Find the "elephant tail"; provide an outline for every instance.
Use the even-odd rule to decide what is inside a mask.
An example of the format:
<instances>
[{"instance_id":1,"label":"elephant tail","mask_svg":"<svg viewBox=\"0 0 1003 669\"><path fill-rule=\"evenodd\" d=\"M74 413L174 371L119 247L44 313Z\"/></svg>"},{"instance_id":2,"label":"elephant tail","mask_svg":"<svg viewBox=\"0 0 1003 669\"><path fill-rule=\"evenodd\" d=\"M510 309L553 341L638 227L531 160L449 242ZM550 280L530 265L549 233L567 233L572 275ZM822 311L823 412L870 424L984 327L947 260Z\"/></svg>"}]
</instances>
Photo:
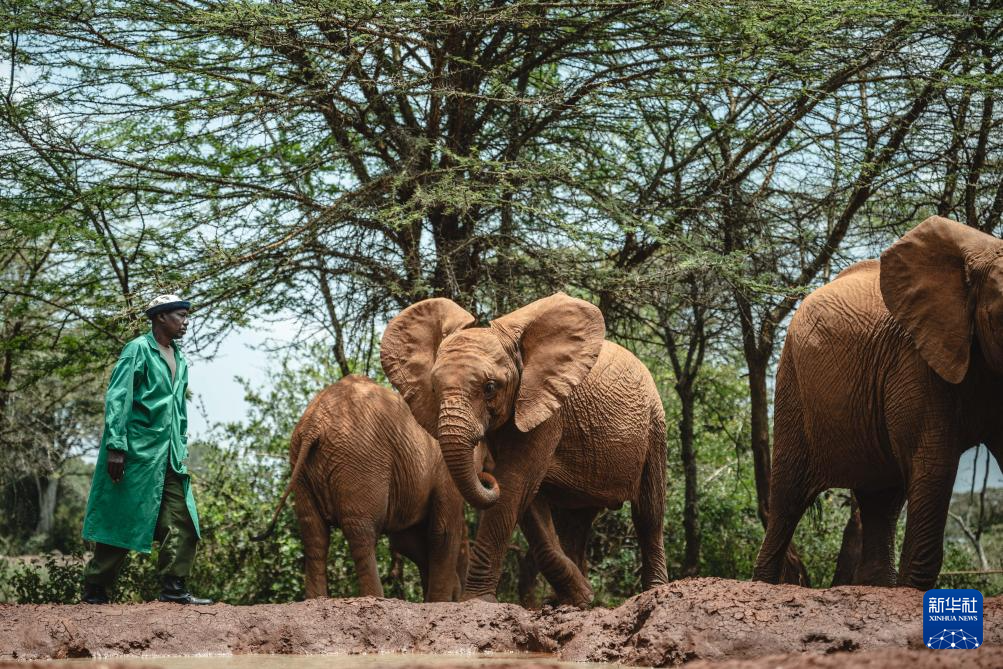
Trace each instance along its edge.
<instances>
[{"instance_id":1,"label":"elephant tail","mask_svg":"<svg viewBox=\"0 0 1003 669\"><path fill-rule=\"evenodd\" d=\"M279 515L282 510L289 495L302 472L303 466L320 437L319 431L313 428L313 421L302 421L295 429L291 439L291 450L299 452L292 470L288 484L275 510L268 526L264 531L250 538L254 541L262 541L271 535L274 531ZM310 427L303 427L305 422Z\"/></svg>"}]
</instances>

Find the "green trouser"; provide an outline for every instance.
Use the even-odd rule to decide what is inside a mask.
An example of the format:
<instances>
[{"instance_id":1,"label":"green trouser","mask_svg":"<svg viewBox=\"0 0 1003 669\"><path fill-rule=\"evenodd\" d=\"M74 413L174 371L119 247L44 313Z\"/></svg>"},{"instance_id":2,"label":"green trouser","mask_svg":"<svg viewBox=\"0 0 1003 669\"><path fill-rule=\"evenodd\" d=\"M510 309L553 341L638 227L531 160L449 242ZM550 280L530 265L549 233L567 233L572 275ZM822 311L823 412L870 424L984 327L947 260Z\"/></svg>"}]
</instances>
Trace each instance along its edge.
<instances>
[{"instance_id":1,"label":"green trouser","mask_svg":"<svg viewBox=\"0 0 1003 669\"><path fill-rule=\"evenodd\" d=\"M161 506L156 525L155 539L160 542L158 573L161 578L168 577L188 578L193 563L198 539L187 505L181 477L168 466L163 492ZM85 583L109 586L114 583L129 551L128 549L96 542L94 554L85 567L84 572Z\"/></svg>"}]
</instances>

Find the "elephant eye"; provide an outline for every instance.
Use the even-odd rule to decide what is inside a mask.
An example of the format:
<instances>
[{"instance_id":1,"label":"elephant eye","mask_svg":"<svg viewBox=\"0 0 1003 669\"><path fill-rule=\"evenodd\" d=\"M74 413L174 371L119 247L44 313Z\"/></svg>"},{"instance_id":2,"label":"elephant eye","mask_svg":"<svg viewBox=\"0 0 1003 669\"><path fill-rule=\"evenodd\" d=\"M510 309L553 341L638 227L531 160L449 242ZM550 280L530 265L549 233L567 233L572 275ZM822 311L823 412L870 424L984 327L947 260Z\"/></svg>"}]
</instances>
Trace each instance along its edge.
<instances>
[{"instance_id":1,"label":"elephant eye","mask_svg":"<svg viewBox=\"0 0 1003 669\"><path fill-rule=\"evenodd\" d=\"M496 381L490 380L484 384L483 388L485 397L490 400L496 395L497 391L497 386Z\"/></svg>"}]
</instances>

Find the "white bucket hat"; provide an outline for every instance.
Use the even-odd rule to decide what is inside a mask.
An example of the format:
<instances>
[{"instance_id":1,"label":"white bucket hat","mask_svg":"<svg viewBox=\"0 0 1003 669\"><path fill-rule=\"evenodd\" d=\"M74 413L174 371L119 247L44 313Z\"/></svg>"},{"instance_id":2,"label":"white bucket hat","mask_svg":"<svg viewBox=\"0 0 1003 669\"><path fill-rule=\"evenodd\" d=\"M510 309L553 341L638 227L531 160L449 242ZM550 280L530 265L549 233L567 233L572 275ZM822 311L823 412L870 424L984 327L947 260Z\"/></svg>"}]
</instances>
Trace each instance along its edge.
<instances>
[{"instance_id":1,"label":"white bucket hat","mask_svg":"<svg viewBox=\"0 0 1003 669\"><path fill-rule=\"evenodd\" d=\"M147 316L152 318L156 314L182 309L190 309L190 301L184 300L177 295L169 294L165 294L154 298L146 307L144 311Z\"/></svg>"}]
</instances>

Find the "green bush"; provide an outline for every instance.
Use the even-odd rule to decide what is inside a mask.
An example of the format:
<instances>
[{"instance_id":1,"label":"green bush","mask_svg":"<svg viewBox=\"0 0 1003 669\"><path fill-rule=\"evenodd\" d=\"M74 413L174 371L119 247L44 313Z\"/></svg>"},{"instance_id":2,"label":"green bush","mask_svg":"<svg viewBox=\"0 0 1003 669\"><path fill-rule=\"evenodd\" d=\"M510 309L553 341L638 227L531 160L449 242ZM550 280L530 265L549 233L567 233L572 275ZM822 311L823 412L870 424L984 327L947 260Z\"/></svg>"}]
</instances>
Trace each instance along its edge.
<instances>
[{"instance_id":1,"label":"green bush","mask_svg":"<svg viewBox=\"0 0 1003 669\"><path fill-rule=\"evenodd\" d=\"M9 603L17 601L13 583L14 559L10 558L6 558L0 555L0 604L5 603Z\"/></svg>"},{"instance_id":2,"label":"green bush","mask_svg":"<svg viewBox=\"0 0 1003 669\"><path fill-rule=\"evenodd\" d=\"M57 603L75 603L79 601L81 592L83 561L80 555L66 556L50 553L44 557L41 564L25 561L11 568L7 579L11 596L17 603L28 604Z\"/></svg>"}]
</instances>

